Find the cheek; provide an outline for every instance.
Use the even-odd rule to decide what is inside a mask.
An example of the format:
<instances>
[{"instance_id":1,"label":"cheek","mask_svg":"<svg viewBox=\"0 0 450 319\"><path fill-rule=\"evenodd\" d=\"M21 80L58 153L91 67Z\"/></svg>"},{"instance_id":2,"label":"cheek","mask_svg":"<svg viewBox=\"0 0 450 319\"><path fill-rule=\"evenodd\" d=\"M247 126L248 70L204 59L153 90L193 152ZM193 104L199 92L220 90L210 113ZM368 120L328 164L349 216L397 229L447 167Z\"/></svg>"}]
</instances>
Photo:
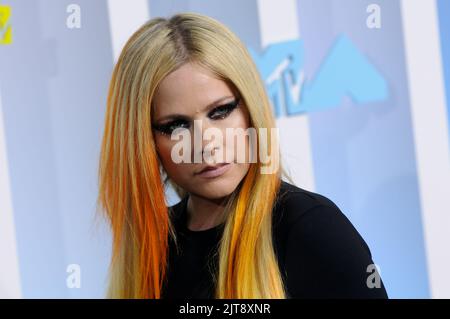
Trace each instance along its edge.
<instances>
[{"instance_id":1,"label":"cheek","mask_svg":"<svg viewBox=\"0 0 450 319\"><path fill-rule=\"evenodd\" d=\"M172 160L171 155L171 151L174 144L175 143L168 138L161 136L159 136L155 138L157 152L162 165L164 169L168 174L176 168L175 164Z\"/></svg>"},{"instance_id":2,"label":"cheek","mask_svg":"<svg viewBox=\"0 0 450 319\"><path fill-rule=\"evenodd\" d=\"M178 141L173 141L168 138L164 136L155 137L156 149L163 168L169 177L171 179L181 186L185 181L189 179L192 174L192 164L184 163L175 163L172 159L171 153L173 147Z\"/></svg>"},{"instance_id":3,"label":"cheek","mask_svg":"<svg viewBox=\"0 0 450 319\"><path fill-rule=\"evenodd\" d=\"M248 163L249 161L250 140L248 135L246 133L251 133L249 120L247 113L242 109L238 109L220 124L223 132L223 134L225 143L224 148L225 146L226 153L230 152L234 155L234 159L241 163ZM226 128L240 129L235 131L236 136L233 143L229 143L226 139ZM241 133L243 131L244 135Z\"/></svg>"},{"instance_id":4,"label":"cheek","mask_svg":"<svg viewBox=\"0 0 450 319\"><path fill-rule=\"evenodd\" d=\"M155 136L155 140L156 148L158 154L163 165L167 164L165 163L168 155L170 159L171 146L171 142L167 139L163 137L159 136Z\"/></svg>"},{"instance_id":5,"label":"cheek","mask_svg":"<svg viewBox=\"0 0 450 319\"><path fill-rule=\"evenodd\" d=\"M224 121L226 126L228 127L235 128L240 128L245 129L249 127L249 119L248 112L243 107L239 107Z\"/></svg>"}]
</instances>

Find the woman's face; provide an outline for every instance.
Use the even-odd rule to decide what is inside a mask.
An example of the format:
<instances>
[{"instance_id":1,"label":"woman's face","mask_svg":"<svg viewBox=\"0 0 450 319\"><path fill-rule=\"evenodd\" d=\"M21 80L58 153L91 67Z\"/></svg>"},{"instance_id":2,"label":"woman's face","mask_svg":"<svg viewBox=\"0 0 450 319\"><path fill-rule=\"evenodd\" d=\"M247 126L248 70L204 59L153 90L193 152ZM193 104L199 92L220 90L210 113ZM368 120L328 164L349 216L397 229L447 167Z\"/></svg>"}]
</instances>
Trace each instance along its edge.
<instances>
[{"instance_id":1,"label":"woman's face","mask_svg":"<svg viewBox=\"0 0 450 319\"><path fill-rule=\"evenodd\" d=\"M239 133L239 129L246 130L249 126L249 116L246 107L236 91L225 82L217 78L208 70L196 64L186 63L163 79L155 93L153 104L152 123L157 151L161 163L169 178L189 193L209 199L220 199L232 193L244 177L249 169L248 152L249 137ZM188 129L183 131L191 136L187 141L190 148L182 148L190 154L188 163L173 160L172 147L179 149L181 139L171 139L171 134L176 128ZM227 140L227 128L243 138L244 143L231 142ZM208 166L216 166L222 162L218 171L199 174L199 172ZM222 133L222 139L210 136L206 138L203 134L208 130L212 132L211 128L216 129L213 134ZM237 160L239 152L245 152L245 161ZM195 134L198 141L195 146L194 138ZM230 164L223 165L226 161ZM184 152L174 152L179 154Z\"/></svg>"}]
</instances>

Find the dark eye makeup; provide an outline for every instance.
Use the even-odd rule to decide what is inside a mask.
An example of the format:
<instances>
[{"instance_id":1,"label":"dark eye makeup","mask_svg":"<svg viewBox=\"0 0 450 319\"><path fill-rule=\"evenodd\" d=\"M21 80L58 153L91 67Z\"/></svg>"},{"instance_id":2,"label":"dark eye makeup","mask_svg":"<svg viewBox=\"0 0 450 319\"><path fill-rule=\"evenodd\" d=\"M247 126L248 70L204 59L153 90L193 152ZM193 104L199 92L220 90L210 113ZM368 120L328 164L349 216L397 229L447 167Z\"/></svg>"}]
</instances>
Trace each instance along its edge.
<instances>
[{"instance_id":1,"label":"dark eye makeup","mask_svg":"<svg viewBox=\"0 0 450 319\"><path fill-rule=\"evenodd\" d=\"M168 135L172 134L173 131L178 128L184 128L189 129L191 126L191 121L181 117L162 124L153 124L153 128L157 131L163 134ZM207 116L212 120L221 120L227 118L238 106L241 98L236 98L235 100L229 103L215 107L214 109L209 112Z\"/></svg>"}]
</instances>

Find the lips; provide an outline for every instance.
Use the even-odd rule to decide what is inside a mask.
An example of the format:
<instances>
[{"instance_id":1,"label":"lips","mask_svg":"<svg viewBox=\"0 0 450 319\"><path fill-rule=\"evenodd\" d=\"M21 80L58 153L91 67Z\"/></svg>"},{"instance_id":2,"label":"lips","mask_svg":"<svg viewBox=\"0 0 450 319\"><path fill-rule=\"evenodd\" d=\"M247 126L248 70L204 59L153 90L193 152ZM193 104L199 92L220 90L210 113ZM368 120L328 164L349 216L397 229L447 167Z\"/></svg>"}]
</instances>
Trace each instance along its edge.
<instances>
[{"instance_id":1,"label":"lips","mask_svg":"<svg viewBox=\"0 0 450 319\"><path fill-rule=\"evenodd\" d=\"M208 165L199 172L195 175L203 178L215 178L220 176L226 173L230 168L232 164L230 163L223 163L222 164L212 165Z\"/></svg>"},{"instance_id":2,"label":"lips","mask_svg":"<svg viewBox=\"0 0 450 319\"><path fill-rule=\"evenodd\" d=\"M209 165L204 168L195 174L200 174L207 171L215 170L222 166L229 164L230 163L218 163L220 164L213 165Z\"/></svg>"}]
</instances>

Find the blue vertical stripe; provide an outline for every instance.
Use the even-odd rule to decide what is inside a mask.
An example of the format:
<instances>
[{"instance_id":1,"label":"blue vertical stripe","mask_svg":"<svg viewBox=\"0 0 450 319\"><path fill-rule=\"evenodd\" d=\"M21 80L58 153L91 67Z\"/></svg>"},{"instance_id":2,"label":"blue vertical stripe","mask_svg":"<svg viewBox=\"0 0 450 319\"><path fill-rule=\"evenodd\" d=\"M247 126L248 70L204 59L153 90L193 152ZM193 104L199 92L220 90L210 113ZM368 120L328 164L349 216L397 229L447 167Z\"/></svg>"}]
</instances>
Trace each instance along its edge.
<instances>
[{"instance_id":1,"label":"blue vertical stripe","mask_svg":"<svg viewBox=\"0 0 450 319\"><path fill-rule=\"evenodd\" d=\"M442 54L442 60L444 72L445 89L446 93L447 109L447 114L449 133L449 142L450 140L450 1L446 0L437 0L438 8L439 23L441 44Z\"/></svg>"}]
</instances>

